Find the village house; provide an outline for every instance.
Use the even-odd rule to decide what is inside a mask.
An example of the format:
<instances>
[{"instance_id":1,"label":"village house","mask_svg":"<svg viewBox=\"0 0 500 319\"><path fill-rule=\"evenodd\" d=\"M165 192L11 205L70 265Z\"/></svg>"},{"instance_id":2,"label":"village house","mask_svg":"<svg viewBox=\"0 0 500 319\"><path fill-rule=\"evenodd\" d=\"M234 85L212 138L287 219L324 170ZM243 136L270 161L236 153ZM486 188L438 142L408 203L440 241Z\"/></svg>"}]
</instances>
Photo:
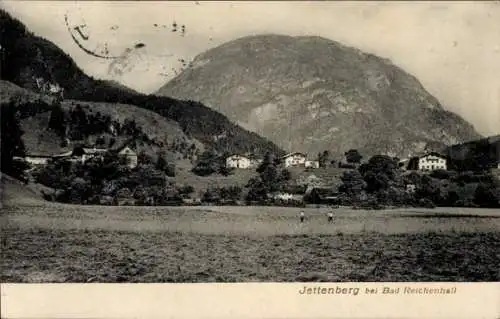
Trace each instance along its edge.
<instances>
[{"instance_id":1,"label":"village house","mask_svg":"<svg viewBox=\"0 0 500 319\"><path fill-rule=\"evenodd\" d=\"M230 156L226 158L226 167L229 168L238 168L247 169L252 167L252 166L256 164L249 158L245 156L235 154Z\"/></svg>"},{"instance_id":2,"label":"village house","mask_svg":"<svg viewBox=\"0 0 500 319\"><path fill-rule=\"evenodd\" d=\"M262 160L254 157L255 156L249 155L245 155L233 154L235 155L228 156L226 159L226 167L229 168L237 168L244 169L255 168L259 166L262 162Z\"/></svg>"},{"instance_id":3,"label":"village house","mask_svg":"<svg viewBox=\"0 0 500 319\"><path fill-rule=\"evenodd\" d=\"M84 163L90 159L97 157L101 157L108 151L107 149L95 148L89 148L78 146L76 146L70 154L66 153L65 153L58 155L58 158L63 159L63 158L68 159L73 162L79 162Z\"/></svg>"},{"instance_id":4,"label":"village house","mask_svg":"<svg viewBox=\"0 0 500 319\"><path fill-rule=\"evenodd\" d=\"M40 166L47 165L52 158L53 157L49 155L45 155L39 154L40 155L34 154L29 154L24 157L24 160L31 165L36 166Z\"/></svg>"},{"instance_id":5,"label":"village house","mask_svg":"<svg viewBox=\"0 0 500 319\"><path fill-rule=\"evenodd\" d=\"M276 193L272 193L268 194L268 198L273 199L271 200L290 201L295 201L299 202L303 200L303 195L299 194L295 194L284 192L274 192Z\"/></svg>"},{"instance_id":6,"label":"village house","mask_svg":"<svg viewBox=\"0 0 500 319\"><path fill-rule=\"evenodd\" d=\"M306 168L315 168L313 169L319 168L319 161L315 160L306 160L305 165Z\"/></svg>"},{"instance_id":7,"label":"village house","mask_svg":"<svg viewBox=\"0 0 500 319\"><path fill-rule=\"evenodd\" d=\"M250 161L250 166L251 168L255 168L259 166L263 161L262 159L251 158Z\"/></svg>"},{"instance_id":8,"label":"village house","mask_svg":"<svg viewBox=\"0 0 500 319\"><path fill-rule=\"evenodd\" d=\"M441 169L443 170L447 170L447 161L446 157L438 153L434 152L429 153L422 156L418 157L418 162L417 166L418 170L425 171L429 171Z\"/></svg>"},{"instance_id":9,"label":"village house","mask_svg":"<svg viewBox=\"0 0 500 319\"><path fill-rule=\"evenodd\" d=\"M133 168L137 167L138 163L138 157L137 153L128 146L123 146L122 148L118 149L118 156L124 158L127 166L130 168Z\"/></svg>"},{"instance_id":10,"label":"village house","mask_svg":"<svg viewBox=\"0 0 500 319\"><path fill-rule=\"evenodd\" d=\"M306 162L306 158L307 158L305 154L298 152L293 152L295 153L290 153L286 155L281 158L283 163L285 167L297 167L301 166L304 167Z\"/></svg>"}]
</instances>

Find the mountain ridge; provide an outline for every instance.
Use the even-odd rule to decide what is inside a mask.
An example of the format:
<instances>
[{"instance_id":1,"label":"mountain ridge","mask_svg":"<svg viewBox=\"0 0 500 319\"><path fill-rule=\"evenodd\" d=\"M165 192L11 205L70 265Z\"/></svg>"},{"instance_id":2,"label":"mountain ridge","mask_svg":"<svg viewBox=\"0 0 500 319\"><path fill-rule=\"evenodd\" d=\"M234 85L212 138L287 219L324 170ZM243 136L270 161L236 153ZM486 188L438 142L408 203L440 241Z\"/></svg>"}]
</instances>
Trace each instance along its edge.
<instances>
[{"instance_id":1,"label":"mountain ridge","mask_svg":"<svg viewBox=\"0 0 500 319\"><path fill-rule=\"evenodd\" d=\"M300 151L312 154L327 149L339 156L351 148L361 149L367 155L384 153L405 157L420 151L431 145L438 148L481 137L470 124L457 115L444 109L438 100L426 91L417 78L385 59L319 36L290 36L268 34L248 36L231 41L206 51L195 57L190 68L185 70L158 90L156 94L182 98L188 96L221 112L234 122L269 139L288 151Z\"/></svg>"}]
</instances>

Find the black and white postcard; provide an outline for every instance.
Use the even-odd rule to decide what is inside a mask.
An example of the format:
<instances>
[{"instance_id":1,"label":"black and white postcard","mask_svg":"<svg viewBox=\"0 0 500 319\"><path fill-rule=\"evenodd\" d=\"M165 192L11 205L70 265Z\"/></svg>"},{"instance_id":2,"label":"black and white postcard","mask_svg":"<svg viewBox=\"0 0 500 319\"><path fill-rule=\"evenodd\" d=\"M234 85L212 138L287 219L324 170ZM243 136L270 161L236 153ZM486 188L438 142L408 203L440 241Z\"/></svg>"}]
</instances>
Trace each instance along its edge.
<instances>
[{"instance_id":1,"label":"black and white postcard","mask_svg":"<svg viewBox=\"0 0 500 319\"><path fill-rule=\"evenodd\" d=\"M1 215L0 278L3 298L10 302L23 302L26 307L2 305L2 317L149 317L271 318L348 317L372 316L390 313L397 317L443 316L439 304L455 316L499 318L500 245L500 5L499 1L443 2L279 1L2 1L0 5ZM60 299L75 294L77 309L52 296L57 288ZM140 301L148 304L143 313L125 310ZM58 302L67 312L41 308ZM162 293L168 308L159 307Z\"/></svg>"}]
</instances>

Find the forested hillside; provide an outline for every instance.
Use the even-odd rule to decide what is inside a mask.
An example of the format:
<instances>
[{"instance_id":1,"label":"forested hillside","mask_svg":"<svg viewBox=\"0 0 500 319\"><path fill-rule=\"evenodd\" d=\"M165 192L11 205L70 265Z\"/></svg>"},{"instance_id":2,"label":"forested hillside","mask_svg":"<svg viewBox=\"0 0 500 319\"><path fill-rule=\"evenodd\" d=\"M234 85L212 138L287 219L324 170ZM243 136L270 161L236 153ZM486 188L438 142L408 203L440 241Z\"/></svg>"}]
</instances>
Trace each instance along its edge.
<instances>
[{"instance_id":1,"label":"forested hillside","mask_svg":"<svg viewBox=\"0 0 500 319\"><path fill-rule=\"evenodd\" d=\"M59 86L64 89L64 98L83 101L127 104L150 110L178 123L185 134L200 141L208 148L213 148L218 151L235 153L250 152L257 154L263 154L268 151L283 152L276 145L254 133L247 131L232 123L224 116L206 107L200 103L142 94L108 81L99 80L85 74L68 55L51 42L35 35L31 32L19 21L10 16L7 12L0 10L1 70L1 79L11 82L23 88L38 91L37 80L41 78L45 81Z\"/></svg>"}]
</instances>

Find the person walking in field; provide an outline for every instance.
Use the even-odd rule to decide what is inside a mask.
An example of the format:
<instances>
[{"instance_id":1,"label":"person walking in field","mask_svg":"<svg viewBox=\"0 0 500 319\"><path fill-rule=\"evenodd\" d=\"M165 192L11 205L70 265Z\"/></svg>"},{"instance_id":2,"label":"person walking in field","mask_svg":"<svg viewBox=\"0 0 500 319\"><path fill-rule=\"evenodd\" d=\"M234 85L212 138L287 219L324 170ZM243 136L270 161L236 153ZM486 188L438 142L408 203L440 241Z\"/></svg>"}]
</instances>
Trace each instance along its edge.
<instances>
[{"instance_id":1,"label":"person walking in field","mask_svg":"<svg viewBox=\"0 0 500 319\"><path fill-rule=\"evenodd\" d=\"M332 223L333 221L333 214L334 213L330 212L328 214L328 223Z\"/></svg>"},{"instance_id":2,"label":"person walking in field","mask_svg":"<svg viewBox=\"0 0 500 319\"><path fill-rule=\"evenodd\" d=\"M300 214L300 222L303 223L305 219L305 215L303 211L301 211Z\"/></svg>"}]
</instances>

